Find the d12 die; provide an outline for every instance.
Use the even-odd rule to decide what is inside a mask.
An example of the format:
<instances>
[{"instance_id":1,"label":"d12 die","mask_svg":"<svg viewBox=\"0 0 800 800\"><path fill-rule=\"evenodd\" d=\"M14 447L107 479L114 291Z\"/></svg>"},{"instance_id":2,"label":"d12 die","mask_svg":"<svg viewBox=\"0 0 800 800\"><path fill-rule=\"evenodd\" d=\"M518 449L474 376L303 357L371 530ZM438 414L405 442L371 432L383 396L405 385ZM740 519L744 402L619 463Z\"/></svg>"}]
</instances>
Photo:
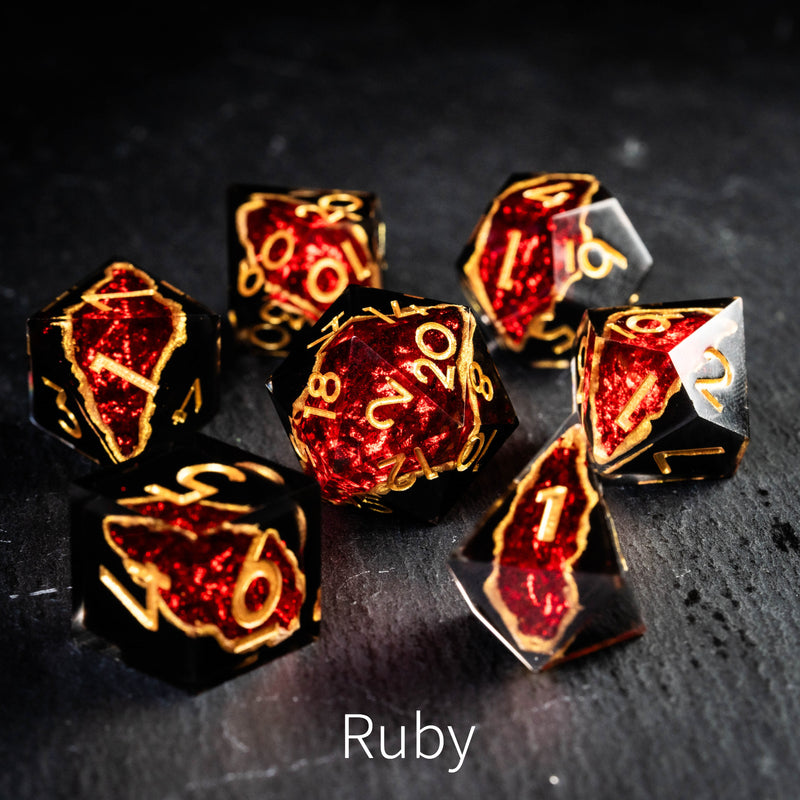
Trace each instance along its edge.
<instances>
[{"instance_id":1,"label":"d12 die","mask_svg":"<svg viewBox=\"0 0 800 800\"><path fill-rule=\"evenodd\" d=\"M220 324L219 317L169 284L126 262L114 262L71 288L28 319L29 387L32 422L98 462L119 462L141 455L152 443L169 439L185 428L199 428L217 411L219 394Z\"/></svg>"},{"instance_id":2,"label":"d12 die","mask_svg":"<svg viewBox=\"0 0 800 800\"><path fill-rule=\"evenodd\" d=\"M494 198L475 229L458 262L463 289L482 321L491 329L501 347L519 353L535 366L567 367L580 318L585 308L627 302L653 261L620 205L593 175L576 173L513 174Z\"/></svg>"},{"instance_id":3,"label":"d12 die","mask_svg":"<svg viewBox=\"0 0 800 800\"><path fill-rule=\"evenodd\" d=\"M276 369L268 385L277 409L305 470L319 481L323 498L335 504L348 503L384 511L398 510L434 522L456 501L480 466L487 462L516 427L517 418L470 311L462 306L375 289L350 287L302 340L297 340L288 358Z\"/></svg>"},{"instance_id":4,"label":"d12 die","mask_svg":"<svg viewBox=\"0 0 800 800\"><path fill-rule=\"evenodd\" d=\"M199 435L172 444L159 452L92 475L74 485L72 508L72 581L76 620L91 632L115 644L128 663L181 685L199 689L310 641L318 633L320 612L319 490L315 483L305 476L213 439Z\"/></svg>"},{"instance_id":5,"label":"d12 die","mask_svg":"<svg viewBox=\"0 0 800 800\"><path fill-rule=\"evenodd\" d=\"M644 633L644 626L626 576L627 568L619 552L615 529L601 496L601 490L587 464L585 433L574 414L516 479L506 494L494 505L475 531L452 555L449 564L464 597L474 614L527 666L535 671Z\"/></svg>"},{"instance_id":6,"label":"d12 die","mask_svg":"<svg viewBox=\"0 0 800 800\"><path fill-rule=\"evenodd\" d=\"M648 482L730 476L735 472L749 440L749 429L742 301L738 298L720 299L588 310L582 323L574 370L575 401L590 441L590 463L603 477Z\"/></svg>"},{"instance_id":7,"label":"d12 die","mask_svg":"<svg viewBox=\"0 0 800 800\"><path fill-rule=\"evenodd\" d=\"M293 335L306 324L315 322L350 283L380 288L384 257L384 230L378 199L371 193L352 191L235 186L229 190L229 318L238 339L271 356L285 356Z\"/></svg>"}]
</instances>

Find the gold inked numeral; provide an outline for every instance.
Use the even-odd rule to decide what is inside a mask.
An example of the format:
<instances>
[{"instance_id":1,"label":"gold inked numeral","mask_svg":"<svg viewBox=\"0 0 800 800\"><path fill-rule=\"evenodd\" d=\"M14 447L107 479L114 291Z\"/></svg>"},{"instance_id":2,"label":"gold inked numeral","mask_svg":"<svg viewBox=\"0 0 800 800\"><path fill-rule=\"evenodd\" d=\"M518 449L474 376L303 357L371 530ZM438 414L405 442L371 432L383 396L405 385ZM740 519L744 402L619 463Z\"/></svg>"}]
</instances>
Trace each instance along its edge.
<instances>
[{"instance_id":1,"label":"gold inked numeral","mask_svg":"<svg viewBox=\"0 0 800 800\"><path fill-rule=\"evenodd\" d=\"M293 232L288 229L277 229L264 240L259 252L259 257L262 265L265 269L270 271L282 268L290 261L294 254L297 240ZM277 257L272 256L277 251Z\"/></svg>"},{"instance_id":2,"label":"gold inked numeral","mask_svg":"<svg viewBox=\"0 0 800 800\"><path fill-rule=\"evenodd\" d=\"M363 281L369 279L371 272L370 266L359 257L351 239L346 239L341 242L340 247L353 271L358 281ZM352 232L361 245L366 249L368 243L366 234L361 227L355 227Z\"/></svg>"},{"instance_id":3,"label":"gold inked numeral","mask_svg":"<svg viewBox=\"0 0 800 800\"><path fill-rule=\"evenodd\" d=\"M627 261L626 257L610 245L599 239L592 238L581 243L576 249L574 240L568 240L565 244L565 253L566 269L569 274L575 273L577 269L588 278L598 280L607 276L615 266L621 269L627 269ZM596 266L592 261L592 254L600 261Z\"/></svg>"},{"instance_id":4,"label":"gold inked numeral","mask_svg":"<svg viewBox=\"0 0 800 800\"><path fill-rule=\"evenodd\" d=\"M543 341L550 342L554 354L560 355L571 349L574 341L575 331L570 326L563 324L556 327L551 330L545 330L545 325L553 320L552 313L550 316L542 315L536 318L529 329L530 336L536 339Z\"/></svg>"},{"instance_id":5,"label":"gold inked numeral","mask_svg":"<svg viewBox=\"0 0 800 800\"><path fill-rule=\"evenodd\" d=\"M182 493L177 493L158 484L148 484L143 490L152 497L146 498L154 502L168 502L181 506L192 504L209 498L218 493L218 489L197 479L198 474L207 473L221 474L230 481L240 483L246 481L246 475L240 470L229 465L211 462L185 466L178 471L175 478L177 484L189 491ZM127 499L127 505L133 500Z\"/></svg>"},{"instance_id":6,"label":"gold inked numeral","mask_svg":"<svg viewBox=\"0 0 800 800\"><path fill-rule=\"evenodd\" d=\"M358 212L363 206L363 201L359 198L346 192L337 192L321 196L316 203L311 202L298 205L295 210L295 215L304 218L313 213L319 215L326 224L333 224L343 219L347 219L351 221L359 221L364 218Z\"/></svg>"},{"instance_id":7,"label":"gold inked numeral","mask_svg":"<svg viewBox=\"0 0 800 800\"><path fill-rule=\"evenodd\" d=\"M725 449L719 445L715 447L668 450L653 453L654 459L662 474L667 475L672 472L672 467L668 464L667 459L676 456L688 456L719 455L725 453Z\"/></svg>"},{"instance_id":8,"label":"gold inked numeral","mask_svg":"<svg viewBox=\"0 0 800 800\"><path fill-rule=\"evenodd\" d=\"M555 485L538 490L535 499L536 503L544 503L544 508L537 532L536 539L543 542L549 542L554 541L568 490L566 486L560 485Z\"/></svg>"},{"instance_id":9,"label":"gold inked numeral","mask_svg":"<svg viewBox=\"0 0 800 800\"><path fill-rule=\"evenodd\" d=\"M454 389L455 369L453 365L448 365L446 373L436 364L432 360L421 358L414 361L412 365L414 377L424 384L428 384L428 377L423 373L422 368L426 367L431 370L433 376L439 380L446 389L450 390Z\"/></svg>"},{"instance_id":10,"label":"gold inked numeral","mask_svg":"<svg viewBox=\"0 0 800 800\"><path fill-rule=\"evenodd\" d=\"M430 466L423 450L419 447L415 447L413 452L421 470L419 470L400 475L400 471L407 458L403 452L376 463L379 469L391 466L392 468L386 482L379 487L384 494L390 491L404 491L411 488L421 473L428 481L438 478L437 472Z\"/></svg>"},{"instance_id":11,"label":"gold inked numeral","mask_svg":"<svg viewBox=\"0 0 800 800\"><path fill-rule=\"evenodd\" d=\"M717 412L721 412L725 406L711 393L710 388L713 387L721 389L731 385L733 378L733 370L728 360L720 351L713 347L708 347L704 352L704 356L707 361L714 359L720 362L723 368L723 375L719 377L707 378L697 378L694 386L703 385L699 390Z\"/></svg>"},{"instance_id":12,"label":"gold inked numeral","mask_svg":"<svg viewBox=\"0 0 800 800\"><path fill-rule=\"evenodd\" d=\"M113 574L102 564L99 568L99 579L122 604L138 623L148 630L153 632L158 630L158 613L159 591L169 589L171 583L169 577L160 572L153 563L140 564L126 559L124 565L126 570L136 584L145 588L145 604L141 605Z\"/></svg>"},{"instance_id":13,"label":"gold inked numeral","mask_svg":"<svg viewBox=\"0 0 800 800\"><path fill-rule=\"evenodd\" d=\"M231 604L232 615L237 624L246 629L254 629L265 623L274 612L278 604L282 592L283 580L280 569L274 562L259 560L270 535L277 536L277 530L270 528L253 538L233 589ZM250 609L246 602L247 591L257 579L265 579L269 585L269 593L258 609Z\"/></svg>"},{"instance_id":14,"label":"gold inked numeral","mask_svg":"<svg viewBox=\"0 0 800 800\"><path fill-rule=\"evenodd\" d=\"M493 385L490 379L483 373L481 365L474 361L470 365L469 372L470 384L476 393L484 397L488 401L492 401L494 394Z\"/></svg>"},{"instance_id":15,"label":"gold inked numeral","mask_svg":"<svg viewBox=\"0 0 800 800\"><path fill-rule=\"evenodd\" d=\"M82 438L82 431L79 423L76 417L67 405L67 395L64 389L47 378L42 375L42 381L45 386L57 392L56 399L56 407L67 416L67 420L61 419L58 420L59 426L69 435L76 439Z\"/></svg>"},{"instance_id":16,"label":"gold inked numeral","mask_svg":"<svg viewBox=\"0 0 800 800\"><path fill-rule=\"evenodd\" d=\"M310 349L316 345L320 345L320 351L324 349L330 341L337 333L341 324L340 318L344 316L344 312L339 312L324 326L320 329L323 331L329 331L322 336L308 344L306 349Z\"/></svg>"},{"instance_id":17,"label":"gold inked numeral","mask_svg":"<svg viewBox=\"0 0 800 800\"><path fill-rule=\"evenodd\" d=\"M181 424L185 422L187 418L186 408L191 398L194 397L194 413L197 414L202 406L202 396L200 379L196 378L192 384L181 406L173 414L171 419L174 425Z\"/></svg>"},{"instance_id":18,"label":"gold inked numeral","mask_svg":"<svg viewBox=\"0 0 800 800\"><path fill-rule=\"evenodd\" d=\"M405 404L413 401L413 394L395 380L390 378L389 386L397 393L388 397L377 398L372 400L367 406L366 412L365 416L370 425L380 430L388 429L394 425L394 419L390 418L380 419L376 419L375 415L375 411L379 408L386 405L401 404Z\"/></svg>"},{"instance_id":19,"label":"gold inked numeral","mask_svg":"<svg viewBox=\"0 0 800 800\"><path fill-rule=\"evenodd\" d=\"M342 293L349 283L346 266L340 261L331 257L324 257L319 259L310 267L306 283L309 295L317 302L324 305L330 304ZM325 270L330 270L336 275L336 282L331 289L325 290L319 285L320 277Z\"/></svg>"},{"instance_id":20,"label":"gold inked numeral","mask_svg":"<svg viewBox=\"0 0 800 800\"><path fill-rule=\"evenodd\" d=\"M448 389L454 389L455 369L454 365L449 365L445 371L434 362L444 360L454 355L457 349L457 340L455 334L443 325L435 322L426 322L419 326L415 333L415 341L420 351L424 354L425 358L416 359L412 366L414 376L424 384L428 384L428 378L421 369L426 366L438 380ZM425 340L425 334L432 330L444 335L446 344L445 349L440 351L434 350Z\"/></svg>"},{"instance_id":21,"label":"gold inked numeral","mask_svg":"<svg viewBox=\"0 0 800 800\"><path fill-rule=\"evenodd\" d=\"M497 288L507 291L513 290L514 286L511 276L515 263L522 236L522 231L518 229L509 229L507 233L507 245L504 255L497 283Z\"/></svg>"},{"instance_id":22,"label":"gold inked numeral","mask_svg":"<svg viewBox=\"0 0 800 800\"><path fill-rule=\"evenodd\" d=\"M263 270L259 264L251 264L248 259L241 259L239 263L239 268L237 276L237 291L243 297L250 297L256 294L262 289L264 282L264 274Z\"/></svg>"},{"instance_id":23,"label":"gold inked numeral","mask_svg":"<svg viewBox=\"0 0 800 800\"><path fill-rule=\"evenodd\" d=\"M153 296L156 292L156 289L148 289L118 292L99 293L93 292L86 292L81 295L82 299L99 310L108 312L112 310L105 302L106 300L117 299L125 299L139 297Z\"/></svg>"},{"instance_id":24,"label":"gold inked numeral","mask_svg":"<svg viewBox=\"0 0 800 800\"><path fill-rule=\"evenodd\" d=\"M339 397L341 390L341 381L338 375L333 372L321 373L313 371L309 377L307 386L309 396L320 399L326 403L332 403ZM319 416L332 419L336 419L336 413L327 409L312 406L304 405L303 410L303 417L306 418L311 415ZM330 384L332 388L328 389Z\"/></svg>"},{"instance_id":25,"label":"gold inked numeral","mask_svg":"<svg viewBox=\"0 0 800 800\"><path fill-rule=\"evenodd\" d=\"M615 423L626 433L630 432L635 426L631 419L631 415L639 406L655 385L657 381L657 375L654 373L648 373L615 420Z\"/></svg>"},{"instance_id":26,"label":"gold inked numeral","mask_svg":"<svg viewBox=\"0 0 800 800\"><path fill-rule=\"evenodd\" d=\"M158 389L158 384L151 381L146 377L123 365L115 361L104 354L98 353L94 358L89 366L92 371L98 373L105 370L128 382L130 384L142 390L151 395L155 395Z\"/></svg>"},{"instance_id":27,"label":"gold inked numeral","mask_svg":"<svg viewBox=\"0 0 800 800\"><path fill-rule=\"evenodd\" d=\"M463 447L456 460L456 468L459 472L467 470L471 468L476 472L479 468L481 460L489 448L497 433L496 428L487 439L484 433L481 431L472 434Z\"/></svg>"},{"instance_id":28,"label":"gold inked numeral","mask_svg":"<svg viewBox=\"0 0 800 800\"><path fill-rule=\"evenodd\" d=\"M563 181L558 183L530 188L523 191L523 197L527 199L540 202L544 208L552 208L562 204L569 198L568 192L574 188L574 183L567 181Z\"/></svg>"},{"instance_id":29,"label":"gold inked numeral","mask_svg":"<svg viewBox=\"0 0 800 800\"><path fill-rule=\"evenodd\" d=\"M663 312L661 313L651 313L633 314L625 318L625 326L628 330L621 327L616 323L609 323L608 327L626 338L633 339L637 335L662 333L670 329L672 320L684 319L680 312ZM646 324L652 322L657 323L654 325Z\"/></svg>"}]
</instances>

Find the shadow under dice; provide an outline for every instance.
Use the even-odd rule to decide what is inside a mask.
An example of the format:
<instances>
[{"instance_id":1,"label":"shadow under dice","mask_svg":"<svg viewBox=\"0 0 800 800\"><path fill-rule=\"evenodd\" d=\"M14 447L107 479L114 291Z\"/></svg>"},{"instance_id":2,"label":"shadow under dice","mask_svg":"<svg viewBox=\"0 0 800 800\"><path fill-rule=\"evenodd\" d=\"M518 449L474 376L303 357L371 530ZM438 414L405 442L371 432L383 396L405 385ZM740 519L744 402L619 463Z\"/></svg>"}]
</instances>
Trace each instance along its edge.
<instances>
[{"instance_id":1,"label":"shadow under dice","mask_svg":"<svg viewBox=\"0 0 800 800\"><path fill-rule=\"evenodd\" d=\"M89 457L100 462L119 462L141 455L151 443L168 440L185 428L199 428L217 411L219 391L219 317L169 284L126 262L115 262L71 288L28 320L29 379L31 421Z\"/></svg>"},{"instance_id":2,"label":"shadow under dice","mask_svg":"<svg viewBox=\"0 0 800 800\"><path fill-rule=\"evenodd\" d=\"M735 472L749 440L749 425L742 302L740 297L710 300L589 310L583 320L573 373L576 403L590 442L590 462L602 477L645 483L687 479L728 477Z\"/></svg>"},{"instance_id":3,"label":"shadow under dice","mask_svg":"<svg viewBox=\"0 0 800 800\"><path fill-rule=\"evenodd\" d=\"M375 289L349 288L274 373L268 385L278 411L305 470L319 481L324 499L336 504L348 503L383 511L398 510L434 523L459 498L477 470L493 456L517 425L517 418L471 313L465 307Z\"/></svg>"},{"instance_id":4,"label":"shadow under dice","mask_svg":"<svg viewBox=\"0 0 800 800\"><path fill-rule=\"evenodd\" d=\"M270 356L285 356L294 334L308 324L313 324L349 284L380 287L384 258L384 225L381 219L379 202L372 193L350 191L233 186L229 191L230 249L229 316L238 340Z\"/></svg>"},{"instance_id":5,"label":"shadow under dice","mask_svg":"<svg viewBox=\"0 0 800 800\"><path fill-rule=\"evenodd\" d=\"M464 292L501 347L521 354L536 367L567 367L581 314L586 308L627 302L653 261L620 205L593 175L577 173L513 174L497 194L476 227L458 262Z\"/></svg>"},{"instance_id":6,"label":"shadow under dice","mask_svg":"<svg viewBox=\"0 0 800 800\"><path fill-rule=\"evenodd\" d=\"M473 534L451 555L450 566L461 592L474 613L529 668L539 671L563 661L644 633L644 626L626 577L626 566L619 552L616 532L586 458L586 437L575 414L517 478L503 498L496 503Z\"/></svg>"},{"instance_id":7,"label":"shadow under dice","mask_svg":"<svg viewBox=\"0 0 800 800\"><path fill-rule=\"evenodd\" d=\"M74 603L79 624L118 647L125 661L188 688L201 688L310 641L319 631L319 490L310 478L201 435L158 453L88 477L74 486L72 509L72 559Z\"/></svg>"}]
</instances>

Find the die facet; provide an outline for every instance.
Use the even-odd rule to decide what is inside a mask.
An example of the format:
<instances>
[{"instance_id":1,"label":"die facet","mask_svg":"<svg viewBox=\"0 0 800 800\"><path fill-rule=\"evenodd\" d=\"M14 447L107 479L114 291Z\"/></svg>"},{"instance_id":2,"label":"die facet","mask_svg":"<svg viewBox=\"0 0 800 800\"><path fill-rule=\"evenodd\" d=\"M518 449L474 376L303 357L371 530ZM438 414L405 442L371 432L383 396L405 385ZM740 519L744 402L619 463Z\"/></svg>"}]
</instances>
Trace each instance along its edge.
<instances>
[{"instance_id":1,"label":"die facet","mask_svg":"<svg viewBox=\"0 0 800 800\"><path fill-rule=\"evenodd\" d=\"M576 329L585 308L629 302L653 261L622 207L594 175L579 173L512 174L497 194L478 223L458 261L462 287L476 313L501 347L519 354L534 366L566 368L569 364Z\"/></svg>"},{"instance_id":2,"label":"die facet","mask_svg":"<svg viewBox=\"0 0 800 800\"><path fill-rule=\"evenodd\" d=\"M627 567L620 553L615 527L603 500L600 487L586 462L586 434L574 414L514 481L503 497L491 508L474 533L463 542L451 556L449 564L462 595L475 615L529 668L538 672L558 663L642 634L645 629L627 575Z\"/></svg>"},{"instance_id":3,"label":"die facet","mask_svg":"<svg viewBox=\"0 0 800 800\"><path fill-rule=\"evenodd\" d=\"M313 324L350 283L380 288L385 260L385 230L378 199L372 192L268 187L236 185L229 190L229 319L238 340L269 356L284 357L296 331L309 324Z\"/></svg>"},{"instance_id":4,"label":"die facet","mask_svg":"<svg viewBox=\"0 0 800 800\"><path fill-rule=\"evenodd\" d=\"M519 423L472 313L465 306L375 289L351 286L314 326L297 338L288 357L277 367L268 384L275 406L305 471L319 481L323 499L336 504L351 504L384 512L399 511L433 523L457 500L480 467L490 459Z\"/></svg>"},{"instance_id":5,"label":"die facet","mask_svg":"<svg viewBox=\"0 0 800 800\"><path fill-rule=\"evenodd\" d=\"M311 641L318 634L320 614L319 490L316 484L306 476L219 441L200 435L172 443L159 451L94 474L74 484L72 504L72 580L76 625L115 645L129 664L189 688L202 688Z\"/></svg>"},{"instance_id":6,"label":"die facet","mask_svg":"<svg viewBox=\"0 0 800 800\"><path fill-rule=\"evenodd\" d=\"M220 317L166 282L126 262L114 262L70 288L28 320L29 387L31 421L98 462L119 462L141 455L154 441L168 440L185 429L196 429L206 423L217 411L219 394Z\"/></svg>"},{"instance_id":7,"label":"die facet","mask_svg":"<svg viewBox=\"0 0 800 800\"><path fill-rule=\"evenodd\" d=\"M690 479L730 477L736 470L749 441L749 423L742 300L738 297L587 310L582 322L573 370L574 399L589 440L590 465L604 478L644 483Z\"/></svg>"}]
</instances>

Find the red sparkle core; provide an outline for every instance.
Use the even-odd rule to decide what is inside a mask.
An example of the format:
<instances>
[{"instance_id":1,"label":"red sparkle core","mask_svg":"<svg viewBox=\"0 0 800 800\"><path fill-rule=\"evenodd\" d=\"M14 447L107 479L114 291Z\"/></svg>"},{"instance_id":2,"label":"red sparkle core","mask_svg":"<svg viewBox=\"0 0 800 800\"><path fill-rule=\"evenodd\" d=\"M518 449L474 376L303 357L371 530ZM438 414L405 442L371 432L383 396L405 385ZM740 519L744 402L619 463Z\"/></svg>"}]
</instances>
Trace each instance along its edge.
<instances>
[{"instance_id":1,"label":"red sparkle core","mask_svg":"<svg viewBox=\"0 0 800 800\"><path fill-rule=\"evenodd\" d=\"M597 501L597 495L588 484L585 462L585 439L580 428L573 427L559 439L545 455L532 466L528 474L519 484L513 507L495 534L495 585L502 603L513 620L520 638L534 639L542 646L554 643L580 608L577 588L572 575L572 565L585 549L589 513ZM563 504L557 511L551 506L550 513L559 513L552 540L541 540L540 530L546 510L546 496L555 487L564 487Z\"/></svg>"},{"instance_id":2,"label":"red sparkle core","mask_svg":"<svg viewBox=\"0 0 800 800\"><path fill-rule=\"evenodd\" d=\"M171 346L175 346L176 322L174 310L159 298L153 289L154 285L143 273L124 265L111 270L112 277L84 294L93 296L93 302L83 302L70 310L70 320L73 364L81 372L81 385L86 387L97 409L98 420L109 433L122 457L126 458L140 451L145 444L141 422L147 419L157 381L153 380L160 368L165 351ZM144 384L136 385L118 373L120 367L146 379ZM119 294L126 296L108 297L103 296Z\"/></svg>"},{"instance_id":3,"label":"red sparkle core","mask_svg":"<svg viewBox=\"0 0 800 800\"><path fill-rule=\"evenodd\" d=\"M294 436L307 447L311 457L308 467L322 487L323 497L337 504L386 482L398 461L402 462L394 475L402 486L402 477L427 471L430 476L438 468L451 469L476 428L476 411L469 399L468 371L471 360L473 323L466 310L456 305L431 306L389 322L371 314L353 318L320 350L315 367L316 382L294 403L291 422ZM421 337L421 347L417 340L422 326L426 326Z\"/></svg>"},{"instance_id":4,"label":"red sparkle core","mask_svg":"<svg viewBox=\"0 0 800 800\"><path fill-rule=\"evenodd\" d=\"M268 286L266 292L272 299L292 305L300 303L306 316L313 322L324 312L349 283L371 286L375 260L362 238L354 234L355 224L344 217L332 223L327 213L316 210L313 200L306 202L286 197L274 196L252 205L244 217L244 234L253 250L256 261L263 268Z\"/></svg>"},{"instance_id":5,"label":"red sparkle core","mask_svg":"<svg viewBox=\"0 0 800 800\"><path fill-rule=\"evenodd\" d=\"M254 537L236 530L234 526L224 527L225 522L239 516L242 512L197 503L181 506L167 502L137 505L135 510L152 519L131 517L123 524L116 521L108 526L111 539L125 557L141 564L153 564L161 574L169 578L169 587L158 589L162 600L181 622L190 628L213 625L226 639L234 641L253 632L238 624L232 613L232 595ZM277 608L261 627L268 627L277 623L286 630L298 616L305 597L303 588L298 586L295 569L282 545L269 536L258 560L272 562L279 567L283 582ZM259 577L250 584L245 596L245 605L256 612L271 594L267 578ZM168 525L152 525L155 519L163 521Z\"/></svg>"},{"instance_id":6,"label":"red sparkle core","mask_svg":"<svg viewBox=\"0 0 800 800\"><path fill-rule=\"evenodd\" d=\"M553 251L551 237L551 218L555 214L573 209L587 202L586 196L595 184L589 180L570 176L568 181L557 175L535 185L537 190L559 185L564 186L551 194L530 190L528 182L502 196L492 217L478 264L478 275L494 311L495 317L502 326L505 334L514 344L519 345L525 340L532 321L539 315L549 310L554 298ZM513 262L503 267L507 257L513 258Z\"/></svg>"}]
</instances>

